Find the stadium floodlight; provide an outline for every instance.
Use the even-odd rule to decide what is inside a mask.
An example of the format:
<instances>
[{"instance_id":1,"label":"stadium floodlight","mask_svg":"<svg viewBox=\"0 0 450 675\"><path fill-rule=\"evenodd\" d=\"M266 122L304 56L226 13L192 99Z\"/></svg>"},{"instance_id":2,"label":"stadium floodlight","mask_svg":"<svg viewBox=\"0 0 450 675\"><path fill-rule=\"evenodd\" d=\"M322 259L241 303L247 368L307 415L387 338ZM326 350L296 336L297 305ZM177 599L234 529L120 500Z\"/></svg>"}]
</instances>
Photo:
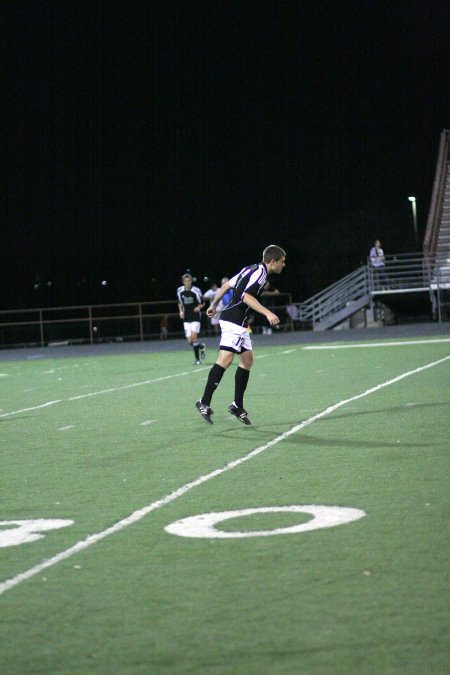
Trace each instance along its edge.
<instances>
[{"instance_id":1,"label":"stadium floodlight","mask_svg":"<svg viewBox=\"0 0 450 675\"><path fill-rule=\"evenodd\" d=\"M411 203L413 219L414 234L416 243L417 243L417 234L418 236L417 227L417 214L416 197L414 196L409 196L408 199Z\"/></svg>"}]
</instances>

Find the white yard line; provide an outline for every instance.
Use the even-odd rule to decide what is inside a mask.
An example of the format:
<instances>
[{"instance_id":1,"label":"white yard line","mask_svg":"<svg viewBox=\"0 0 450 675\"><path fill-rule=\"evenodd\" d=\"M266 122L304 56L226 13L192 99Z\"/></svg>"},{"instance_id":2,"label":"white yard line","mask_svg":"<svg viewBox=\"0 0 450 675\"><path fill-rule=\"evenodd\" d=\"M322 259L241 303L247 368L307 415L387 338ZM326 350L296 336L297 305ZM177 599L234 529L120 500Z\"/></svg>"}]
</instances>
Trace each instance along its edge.
<instances>
[{"instance_id":1,"label":"white yard line","mask_svg":"<svg viewBox=\"0 0 450 675\"><path fill-rule=\"evenodd\" d=\"M372 342L360 344L347 344L317 345L309 345L302 348L305 350L326 350L343 349L366 348L400 346L405 346L426 344L435 343L450 343L450 338L443 338L441 339L418 340L387 342Z\"/></svg>"},{"instance_id":2,"label":"white yard line","mask_svg":"<svg viewBox=\"0 0 450 675\"><path fill-rule=\"evenodd\" d=\"M30 407L0 414L0 418L32 411L50 406L59 403L78 400L99 395L123 390L145 385L163 381L177 377L198 373L209 369L209 366L190 371L186 371L149 380L129 384L88 393L63 399L59 399Z\"/></svg>"},{"instance_id":3,"label":"white yard line","mask_svg":"<svg viewBox=\"0 0 450 675\"><path fill-rule=\"evenodd\" d=\"M317 420L330 414L339 408L349 403L367 396L408 377L438 365L450 359L448 356L403 373L391 379L372 387L361 393L339 402L314 415L240 458L229 463L224 466L198 478L191 482L184 485L162 498L136 511L107 529L91 535L58 554L11 578L0 583L0 595L52 566L70 557L109 536L137 522L150 513L174 501L191 490L214 478L231 470L246 462L279 443Z\"/></svg>"}]
</instances>

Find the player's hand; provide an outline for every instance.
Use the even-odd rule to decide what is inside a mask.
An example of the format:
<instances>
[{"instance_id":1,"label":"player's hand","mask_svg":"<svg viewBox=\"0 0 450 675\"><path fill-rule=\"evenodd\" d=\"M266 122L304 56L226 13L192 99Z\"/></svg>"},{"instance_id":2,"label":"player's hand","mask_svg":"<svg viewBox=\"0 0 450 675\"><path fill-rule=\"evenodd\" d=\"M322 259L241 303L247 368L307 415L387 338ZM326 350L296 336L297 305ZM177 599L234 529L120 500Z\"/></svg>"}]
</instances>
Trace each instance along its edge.
<instances>
[{"instance_id":1,"label":"player's hand","mask_svg":"<svg viewBox=\"0 0 450 675\"><path fill-rule=\"evenodd\" d=\"M208 317L213 318L216 313L216 308L215 308L211 306L207 309L206 313Z\"/></svg>"},{"instance_id":2,"label":"player's hand","mask_svg":"<svg viewBox=\"0 0 450 675\"><path fill-rule=\"evenodd\" d=\"M281 322L280 321L279 317L271 312L269 312L266 317L268 321L271 326L277 325Z\"/></svg>"}]
</instances>

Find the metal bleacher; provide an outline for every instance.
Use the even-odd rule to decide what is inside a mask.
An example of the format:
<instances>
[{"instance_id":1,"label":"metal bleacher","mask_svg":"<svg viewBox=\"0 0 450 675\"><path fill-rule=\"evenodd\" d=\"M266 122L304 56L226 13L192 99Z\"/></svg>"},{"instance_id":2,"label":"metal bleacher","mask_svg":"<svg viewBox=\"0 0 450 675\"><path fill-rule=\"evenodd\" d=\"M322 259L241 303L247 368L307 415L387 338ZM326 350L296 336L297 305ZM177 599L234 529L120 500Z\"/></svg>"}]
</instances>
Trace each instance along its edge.
<instances>
[{"instance_id":1,"label":"metal bleacher","mask_svg":"<svg viewBox=\"0 0 450 675\"><path fill-rule=\"evenodd\" d=\"M444 130L441 135L438 157L431 202L423 248L425 257L430 259L431 276L448 277L450 273L450 130Z\"/></svg>"},{"instance_id":2,"label":"metal bleacher","mask_svg":"<svg viewBox=\"0 0 450 675\"><path fill-rule=\"evenodd\" d=\"M354 271L304 302L297 304L299 322L315 330L325 330L336 327L362 310L367 311L367 315L373 319L373 307L377 296L423 292L429 293L431 306L433 314L440 322L450 304L449 300L450 278L450 130L444 130L441 135L431 202L423 246L423 252L416 253L389 255L385 256L385 276L378 276L369 261Z\"/></svg>"}]
</instances>

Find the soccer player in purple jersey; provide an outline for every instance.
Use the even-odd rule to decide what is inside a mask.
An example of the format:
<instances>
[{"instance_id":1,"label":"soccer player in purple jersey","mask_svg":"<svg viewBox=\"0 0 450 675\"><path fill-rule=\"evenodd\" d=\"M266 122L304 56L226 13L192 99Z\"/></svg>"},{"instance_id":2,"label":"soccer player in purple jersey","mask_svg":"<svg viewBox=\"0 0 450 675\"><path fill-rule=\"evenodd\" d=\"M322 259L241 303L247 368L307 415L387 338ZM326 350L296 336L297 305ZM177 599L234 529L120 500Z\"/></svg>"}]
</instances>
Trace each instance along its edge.
<instances>
[{"instance_id":1,"label":"soccer player in purple jersey","mask_svg":"<svg viewBox=\"0 0 450 675\"><path fill-rule=\"evenodd\" d=\"M213 411L210 406L212 397L226 370L233 361L235 354L239 355L240 360L235 377L235 398L228 408L229 412L246 425L251 424L248 414L244 408L243 399L253 361L252 343L248 329L248 317L252 310L265 316L271 327L280 323L279 317L262 305L257 298L261 295L267 280L267 274L280 274L285 266L286 252L278 245L270 245L264 250L262 262L245 267L237 274L222 285L207 311L207 315L211 317L215 315L218 303L228 290L233 289L233 296L228 306L221 312L220 319L221 335L218 358L209 373L203 396L196 402L195 407L204 420L211 424Z\"/></svg>"}]
</instances>

